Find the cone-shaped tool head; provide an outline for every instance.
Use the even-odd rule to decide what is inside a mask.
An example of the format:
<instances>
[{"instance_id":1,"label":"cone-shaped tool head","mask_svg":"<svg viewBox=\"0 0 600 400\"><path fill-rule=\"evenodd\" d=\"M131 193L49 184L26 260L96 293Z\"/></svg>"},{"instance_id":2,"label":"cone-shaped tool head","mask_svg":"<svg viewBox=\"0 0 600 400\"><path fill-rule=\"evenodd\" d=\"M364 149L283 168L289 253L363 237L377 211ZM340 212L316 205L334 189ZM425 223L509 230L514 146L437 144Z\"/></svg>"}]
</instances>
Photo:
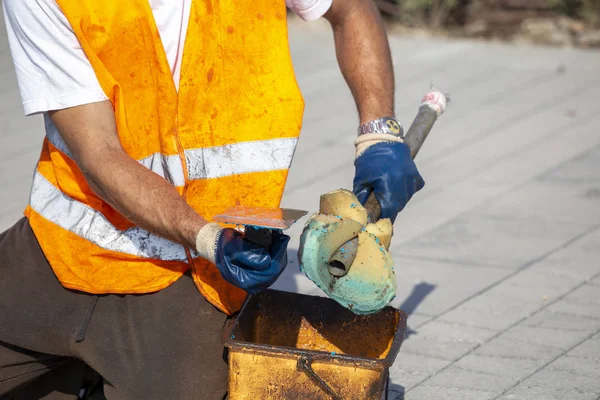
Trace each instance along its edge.
<instances>
[{"instance_id":1,"label":"cone-shaped tool head","mask_svg":"<svg viewBox=\"0 0 600 400\"><path fill-rule=\"evenodd\" d=\"M365 225L366 217L363 218L362 207L357 207L358 201L350 191L339 190L327 194L322 197L320 214L315 214L307 221L300 239L299 259L301 271L330 297L357 314L371 314L379 311L389 304L396 294L396 279L392 259L387 249L391 236L391 222L387 221ZM357 240L358 245L354 261L349 269L343 274L331 273L330 260L340 247L351 240ZM326 213L334 211L336 215Z\"/></svg>"}]
</instances>

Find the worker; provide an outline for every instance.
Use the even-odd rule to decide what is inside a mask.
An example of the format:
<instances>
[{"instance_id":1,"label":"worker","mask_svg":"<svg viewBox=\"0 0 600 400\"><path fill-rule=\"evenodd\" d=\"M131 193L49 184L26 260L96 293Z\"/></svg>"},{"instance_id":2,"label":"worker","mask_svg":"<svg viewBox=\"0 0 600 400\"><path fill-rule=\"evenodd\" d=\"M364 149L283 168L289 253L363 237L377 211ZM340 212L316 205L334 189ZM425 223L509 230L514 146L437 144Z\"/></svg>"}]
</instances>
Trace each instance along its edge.
<instances>
[{"instance_id":1,"label":"worker","mask_svg":"<svg viewBox=\"0 0 600 400\"><path fill-rule=\"evenodd\" d=\"M388 38L375 4L362 0L169 0L3 0L9 42L25 114L44 116L45 134L24 217L0 236L0 398L77 398L87 367L102 375L106 399L222 399L227 393L228 369L222 336L248 295L259 293L272 285L286 268L289 237L275 229L271 247L256 247L234 228L212 222L213 216L231 206L279 207L300 129L305 105L295 78L288 42L286 6L308 22L324 17L332 26L339 66L358 108L354 190L363 203L372 191L382 204L382 216L394 219L424 183L402 140L402 126L394 114L394 76Z\"/></svg>"}]
</instances>

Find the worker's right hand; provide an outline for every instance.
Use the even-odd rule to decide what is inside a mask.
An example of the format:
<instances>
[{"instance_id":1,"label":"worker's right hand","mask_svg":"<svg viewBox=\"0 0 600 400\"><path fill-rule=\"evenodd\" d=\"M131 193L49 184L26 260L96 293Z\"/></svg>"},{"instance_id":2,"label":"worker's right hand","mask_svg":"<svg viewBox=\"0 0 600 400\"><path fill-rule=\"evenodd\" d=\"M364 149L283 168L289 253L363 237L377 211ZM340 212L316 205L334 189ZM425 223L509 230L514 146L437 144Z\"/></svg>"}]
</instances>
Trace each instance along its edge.
<instances>
[{"instance_id":1,"label":"worker's right hand","mask_svg":"<svg viewBox=\"0 0 600 400\"><path fill-rule=\"evenodd\" d=\"M358 145L355 161L355 175L353 183L353 191L363 206L372 192L381 206L381 218L390 218L393 224L400 210L401 212L414 194L423 188L425 183L410 155L410 148L404 143L400 141L372 141L376 143L364 149L362 153L358 153ZM368 139L368 135L363 135L360 140Z\"/></svg>"},{"instance_id":2,"label":"worker's right hand","mask_svg":"<svg viewBox=\"0 0 600 400\"><path fill-rule=\"evenodd\" d=\"M277 230L272 231L272 243L268 248L262 247L244 239L243 235L236 230L228 228L222 229L216 224L209 224L198 234L197 246L200 254L214 263L226 281L246 291L251 294L255 294L268 288L277 280L287 265L287 247L290 237ZM213 244L213 251L212 255L205 244L207 236L212 238L207 241ZM211 235L202 235L203 230Z\"/></svg>"}]
</instances>

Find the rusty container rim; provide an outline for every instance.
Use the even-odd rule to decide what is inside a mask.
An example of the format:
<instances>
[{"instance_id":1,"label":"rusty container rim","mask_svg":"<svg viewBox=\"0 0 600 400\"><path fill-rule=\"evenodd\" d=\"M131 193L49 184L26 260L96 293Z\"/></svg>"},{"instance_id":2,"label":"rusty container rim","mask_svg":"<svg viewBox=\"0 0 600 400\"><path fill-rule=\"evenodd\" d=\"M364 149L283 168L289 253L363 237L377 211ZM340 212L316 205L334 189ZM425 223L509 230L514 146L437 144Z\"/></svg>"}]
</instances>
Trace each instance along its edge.
<instances>
[{"instance_id":1,"label":"rusty container rim","mask_svg":"<svg viewBox=\"0 0 600 400\"><path fill-rule=\"evenodd\" d=\"M356 356L313 350L300 349L288 346L276 346L238 340L232 335L227 336L224 343L226 347L234 350L246 352L252 351L264 354L274 355L275 354L286 357L296 357L327 362L343 361L371 368L390 368L395 361L403 343L407 324L407 313L400 309L395 308L391 306L387 306L383 310L392 310L399 316L394 335L392 345L385 358L379 359ZM230 332L235 332L240 323L240 319L245 313L249 312L250 305L253 300L268 293L282 293L286 295L308 297L317 297L322 299L327 302L331 302L338 306L340 305L332 299L320 296L315 296L272 289L269 289L257 295L249 295L244 303L242 308L237 315L233 326Z\"/></svg>"}]
</instances>

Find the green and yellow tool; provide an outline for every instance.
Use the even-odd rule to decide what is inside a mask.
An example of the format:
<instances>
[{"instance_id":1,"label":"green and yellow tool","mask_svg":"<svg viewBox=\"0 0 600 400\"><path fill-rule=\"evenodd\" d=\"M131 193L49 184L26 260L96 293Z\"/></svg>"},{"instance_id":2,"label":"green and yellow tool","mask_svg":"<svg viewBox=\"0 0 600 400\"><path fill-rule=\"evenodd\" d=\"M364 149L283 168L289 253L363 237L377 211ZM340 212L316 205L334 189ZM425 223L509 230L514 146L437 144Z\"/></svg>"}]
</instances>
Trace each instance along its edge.
<instances>
[{"instance_id":1,"label":"green and yellow tool","mask_svg":"<svg viewBox=\"0 0 600 400\"><path fill-rule=\"evenodd\" d=\"M370 314L380 311L392 301L396 294L396 280L394 263L388 249L394 232L390 219L380 219L381 211L380 205L372 193L363 206L350 190L340 189L321 196L319 213L312 215L305 224L301 237L298 255L302 272L330 297L356 314ZM431 90L423 99L417 115L403 140L410 149L412 159L416 156L437 119L445 110L448 100L446 96L439 91Z\"/></svg>"}]
</instances>

